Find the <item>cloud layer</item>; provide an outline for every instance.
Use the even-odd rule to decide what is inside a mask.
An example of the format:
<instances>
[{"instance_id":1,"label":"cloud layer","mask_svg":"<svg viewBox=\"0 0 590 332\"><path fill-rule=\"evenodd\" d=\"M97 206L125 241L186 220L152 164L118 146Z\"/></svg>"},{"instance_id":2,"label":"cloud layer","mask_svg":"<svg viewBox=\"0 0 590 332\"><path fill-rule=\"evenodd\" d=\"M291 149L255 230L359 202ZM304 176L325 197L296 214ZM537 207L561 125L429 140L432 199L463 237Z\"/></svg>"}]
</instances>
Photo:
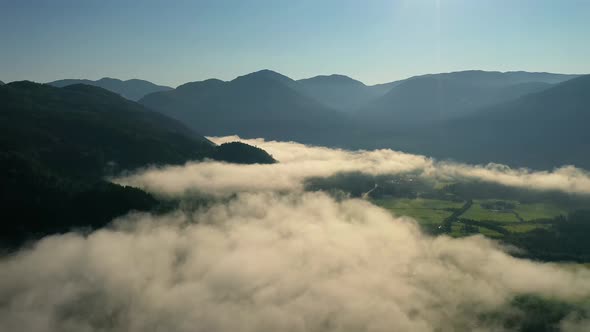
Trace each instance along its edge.
<instances>
[{"instance_id":1,"label":"cloud layer","mask_svg":"<svg viewBox=\"0 0 590 332\"><path fill-rule=\"evenodd\" d=\"M584 269L569 269L512 258L490 241L479 236L461 239L423 236L411 220L393 217L385 211L361 200L336 201L322 193L285 194L252 193L239 195L228 203L215 205L190 217L179 212L158 217L139 213L120 219L113 228L97 231L86 237L76 234L47 237L30 249L0 260L0 325L7 331L355 331L503 331L500 321L484 318L487 313L510 310L508 303L514 295L531 293L558 299L576 301L590 297L590 273ZM584 322L571 318L561 324L572 331L584 328Z\"/></svg>"},{"instance_id":2,"label":"cloud layer","mask_svg":"<svg viewBox=\"0 0 590 332\"><path fill-rule=\"evenodd\" d=\"M85 235L74 233L47 237L11 256L0 258L0 326L7 331L53 332L192 331L410 331L415 332L454 331L510 331L518 329L518 324L507 328L502 317L518 317L519 311L511 302L516 296L530 294L546 298L580 304L590 300L590 270L583 267L536 263L511 257L496 243L479 236L457 239L444 236L432 237L422 234L413 220L396 216L363 200L335 200L326 194L303 192L304 179L334 175L340 172L363 172L371 175L412 173L431 179L474 179L525 188L581 193L590 193L590 178L587 172L568 166L551 172L534 172L497 165L477 166L437 162L428 158L389 150L348 151L291 143L259 140L241 140L265 149L281 162L273 165L234 165L216 162L189 163L183 166L146 169L115 180L119 182L138 186L159 194L180 195L194 191L230 197L202 210L170 213L166 215L132 214L116 220L111 227ZM563 331L587 331L590 322L571 314L559 323ZM240 139L236 137L212 138L217 144Z\"/></svg>"},{"instance_id":3,"label":"cloud layer","mask_svg":"<svg viewBox=\"0 0 590 332\"><path fill-rule=\"evenodd\" d=\"M532 171L525 169L512 169L506 166L494 164L476 166L456 163L438 162L423 156L404 153L386 149L367 151L351 151L311 146L290 142L266 141L262 139L241 139L236 136L208 138L218 144L231 141L241 141L264 149L275 157L281 163L270 165L235 165L216 162L186 163L186 165L160 168L152 168L116 179L115 182L141 187L156 193L171 194L181 194L188 190L198 190L209 194L222 195L238 192L277 191L301 191L305 178L330 176L340 172L351 172L356 171L372 175L395 174L414 172L426 178L447 180L466 179L496 183L504 185L537 190L553 190L578 194L590 194L590 173L572 166L567 166L551 171Z\"/></svg>"}]
</instances>

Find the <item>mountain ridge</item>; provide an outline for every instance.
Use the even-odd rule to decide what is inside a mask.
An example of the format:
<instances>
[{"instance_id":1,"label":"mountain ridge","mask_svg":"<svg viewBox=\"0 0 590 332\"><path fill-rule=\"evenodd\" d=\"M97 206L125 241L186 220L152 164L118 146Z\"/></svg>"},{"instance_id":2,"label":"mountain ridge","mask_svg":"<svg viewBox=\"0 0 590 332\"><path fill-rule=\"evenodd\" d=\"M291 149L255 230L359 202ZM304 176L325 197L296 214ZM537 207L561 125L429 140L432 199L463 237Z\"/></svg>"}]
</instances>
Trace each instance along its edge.
<instances>
[{"instance_id":1,"label":"mountain ridge","mask_svg":"<svg viewBox=\"0 0 590 332\"><path fill-rule=\"evenodd\" d=\"M305 79L297 80L299 90L303 93L319 101L328 107L349 113L353 112L375 99L383 95L386 91L379 87L367 86L362 82L344 75L335 74L329 75L320 75Z\"/></svg>"},{"instance_id":2,"label":"mountain ridge","mask_svg":"<svg viewBox=\"0 0 590 332\"><path fill-rule=\"evenodd\" d=\"M109 182L105 178L146 167L168 164L183 164L192 160L210 159L236 163L272 163L276 161L265 151L243 143L235 143L218 146L192 131L180 122L100 87L81 84L68 85L62 88L25 81L19 81L0 86L0 184L0 200L5 219L0 225L0 248L18 246L24 242L50 234L70 231L74 228L90 229L103 227L116 217L132 211L153 211L167 207L169 203L137 188L127 187Z\"/></svg>"},{"instance_id":3,"label":"mountain ridge","mask_svg":"<svg viewBox=\"0 0 590 332\"><path fill-rule=\"evenodd\" d=\"M553 84L569 80L577 75L568 75L545 73L511 72L494 72L475 70L417 76L401 81L387 93L356 113L358 121L365 121L369 125L380 127L389 125L402 126L417 126L461 116L477 111L482 108L514 99L527 94L537 92L550 87Z\"/></svg>"},{"instance_id":4,"label":"mountain ridge","mask_svg":"<svg viewBox=\"0 0 590 332\"><path fill-rule=\"evenodd\" d=\"M432 131L444 134L432 139L438 142L436 154L450 156L476 163L495 162L541 169L548 169L570 164L590 170L590 157L587 152L587 145L590 140L590 135L585 126L590 120L590 75L583 75L558 84L540 92L532 93L510 101L484 108L480 112L446 122L440 128Z\"/></svg>"},{"instance_id":5,"label":"mountain ridge","mask_svg":"<svg viewBox=\"0 0 590 332\"><path fill-rule=\"evenodd\" d=\"M194 129L207 135L227 135L236 134L246 137L265 137L271 139L299 140L303 142L327 142L334 143L338 140L323 139L330 132L338 131L342 127L348 127L352 125L342 113L325 106L316 100L300 92L295 81L283 75L270 70L262 70L249 74L240 76L230 81L211 80L187 83L173 90L149 94L139 101L144 105L180 120Z\"/></svg>"},{"instance_id":6,"label":"mountain ridge","mask_svg":"<svg viewBox=\"0 0 590 332\"><path fill-rule=\"evenodd\" d=\"M97 86L116 93L130 100L137 101L147 94L159 91L171 90L172 88L167 86L157 85L151 82L145 80L137 79L122 80L108 77L104 77L98 80L80 79L66 79L58 80L47 83L47 84L58 87L63 87L74 84L83 84Z\"/></svg>"}]
</instances>

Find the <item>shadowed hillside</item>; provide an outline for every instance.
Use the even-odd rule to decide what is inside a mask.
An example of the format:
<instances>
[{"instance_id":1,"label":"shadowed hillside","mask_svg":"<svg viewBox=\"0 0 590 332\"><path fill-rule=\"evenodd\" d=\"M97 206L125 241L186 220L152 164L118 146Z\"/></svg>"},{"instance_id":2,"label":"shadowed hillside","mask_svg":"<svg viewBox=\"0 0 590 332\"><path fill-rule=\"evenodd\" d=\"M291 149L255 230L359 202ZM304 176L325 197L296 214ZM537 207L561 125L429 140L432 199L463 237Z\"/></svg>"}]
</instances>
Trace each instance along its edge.
<instances>
[{"instance_id":1,"label":"shadowed hillside","mask_svg":"<svg viewBox=\"0 0 590 332\"><path fill-rule=\"evenodd\" d=\"M297 81L300 91L313 98L325 105L334 109L349 112L355 111L388 92L388 86L367 86L361 82L346 76L333 74L328 76L317 76L310 78Z\"/></svg>"},{"instance_id":2,"label":"shadowed hillside","mask_svg":"<svg viewBox=\"0 0 590 332\"><path fill-rule=\"evenodd\" d=\"M585 75L565 82L541 92L525 96L517 100L490 107L476 114L446 123L440 131L441 135L439 149L442 154L479 162L489 161L502 162L539 168L549 168L561 165L573 164L590 170L590 156L588 152L588 144L590 136L587 126L590 120L590 75Z\"/></svg>"},{"instance_id":3,"label":"shadowed hillside","mask_svg":"<svg viewBox=\"0 0 590 332\"><path fill-rule=\"evenodd\" d=\"M590 139L586 126L590 118L590 76L586 75L564 82L546 90L503 103L483 108L472 114L435 124L393 129L364 137L357 144L375 147L386 147L424 154L444 159L453 159L473 163L487 163L492 162L538 169L548 169L565 165L572 165L590 169L590 158L587 152L587 143Z\"/></svg>"},{"instance_id":4,"label":"shadowed hillside","mask_svg":"<svg viewBox=\"0 0 590 332\"><path fill-rule=\"evenodd\" d=\"M210 154L211 159L233 163L248 164L272 164L277 162L272 156L262 149L240 142L230 142L228 143L224 143L216 147L215 151Z\"/></svg>"},{"instance_id":5,"label":"shadowed hillside","mask_svg":"<svg viewBox=\"0 0 590 332\"><path fill-rule=\"evenodd\" d=\"M356 114L356 119L378 129L390 127L398 127L422 125L442 121L474 112L482 108L514 99L527 94L541 91L550 87L554 84L576 77L575 75L568 75L544 73L508 72L463 71L450 73L418 76L401 81L386 94L368 105Z\"/></svg>"},{"instance_id":6,"label":"shadowed hillside","mask_svg":"<svg viewBox=\"0 0 590 332\"><path fill-rule=\"evenodd\" d=\"M212 144L204 138L193 133L182 124L159 113L148 110L142 106L103 89L86 85L74 85L63 88L59 88L24 81L7 84L0 89L0 101L3 106L1 114L2 138L0 142L3 151L15 151L35 158L47 166L64 174L86 176L102 175L104 169L114 164L120 169L131 169L151 163L181 163L187 160L197 158L211 149Z\"/></svg>"},{"instance_id":7,"label":"shadowed hillside","mask_svg":"<svg viewBox=\"0 0 590 332\"><path fill-rule=\"evenodd\" d=\"M239 163L266 163L275 161L263 150L243 144L236 148L232 144L218 147L203 137L196 134L176 120L167 117L101 88L79 84L60 88L24 81L0 86L0 176L1 180L0 199L4 216L1 225L0 246L15 246L26 240L79 227L92 229L102 227L116 217L133 210L152 210L160 204L157 199L139 189L117 185L104 180L105 176L150 165L179 164L192 160L207 158Z\"/></svg>"},{"instance_id":8,"label":"shadowed hillside","mask_svg":"<svg viewBox=\"0 0 590 332\"><path fill-rule=\"evenodd\" d=\"M182 121L193 129L206 135L222 135L237 134L244 137L263 137L271 139L294 140L319 144L339 144L341 140L336 137L344 131L350 131L353 126L352 122L342 113L331 109L297 91L297 82L283 75L267 70L257 72L242 76L228 82L216 80L188 83L170 91L151 94L141 99L140 103Z\"/></svg>"}]
</instances>

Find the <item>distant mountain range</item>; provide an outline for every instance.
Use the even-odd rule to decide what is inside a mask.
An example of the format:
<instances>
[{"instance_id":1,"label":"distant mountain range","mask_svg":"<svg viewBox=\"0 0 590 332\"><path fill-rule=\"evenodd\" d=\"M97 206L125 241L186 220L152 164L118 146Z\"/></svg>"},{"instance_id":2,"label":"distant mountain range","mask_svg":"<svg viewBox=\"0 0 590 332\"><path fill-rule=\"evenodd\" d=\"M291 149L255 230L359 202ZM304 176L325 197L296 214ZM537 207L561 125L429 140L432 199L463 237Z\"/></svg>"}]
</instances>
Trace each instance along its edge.
<instances>
[{"instance_id":1,"label":"distant mountain range","mask_svg":"<svg viewBox=\"0 0 590 332\"><path fill-rule=\"evenodd\" d=\"M568 75L544 73L508 72L463 71L459 72L419 76L401 81L383 96L367 104L355 113L357 120L379 128L385 128L393 126L400 127L423 125L465 115L485 107L514 99L527 94L544 90L555 84L577 77L577 75Z\"/></svg>"},{"instance_id":2,"label":"distant mountain range","mask_svg":"<svg viewBox=\"0 0 590 332\"><path fill-rule=\"evenodd\" d=\"M509 128L493 127L499 125L482 115L498 113L497 117L508 118L507 114L500 112L501 105L512 101L539 98L540 91L549 93L562 84L579 76L547 73L467 71L419 76L378 86L367 86L360 82L342 75L319 76L296 81L270 70L264 70L236 78L228 82L215 79L185 84L173 90L150 94L139 100L141 104L182 121L194 129L207 135L237 134L246 137L264 137L268 139L294 140L306 143L330 145L348 148L393 148L440 157L479 162L502 162L514 165L536 167L551 167L574 162L581 166L590 167L586 159L581 157L561 158L545 155L533 148L525 149L531 145L554 146L557 140L546 142L550 135L520 143L503 141L493 151L468 146L489 138L485 133L509 131ZM520 115L522 106L512 108L514 127L526 128L536 121L532 115ZM559 104L567 104L567 99L545 104L545 111L560 114ZM480 129L470 131L457 124L472 118L470 127ZM577 125L581 115L572 115L565 120ZM581 107L589 106L584 99L572 99ZM552 151L567 154L572 145Z\"/></svg>"},{"instance_id":3,"label":"distant mountain range","mask_svg":"<svg viewBox=\"0 0 590 332\"><path fill-rule=\"evenodd\" d=\"M154 92L171 90L171 87L157 85L148 81L136 79L132 79L124 81L112 78L103 78L95 81L84 79L67 79L50 82L47 84L57 87L63 87L75 84L85 84L100 87L120 95L129 100L137 101L146 95Z\"/></svg>"},{"instance_id":4,"label":"distant mountain range","mask_svg":"<svg viewBox=\"0 0 590 332\"><path fill-rule=\"evenodd\" d=\"M583 97L566 99L550 92L581 76L549 73L467 71L417 76L393 82L370 86L344 75L325 75L296 80L269 70L261 70L226 82L216 79L187 83L177 88L149 93L139 100L142 105L181 121L190 128L205 135L221 135L236 134L246 137L260 137L350 148L393 148L411 152L475 162L503 162L507 164L534 167L551 167L571 163L585 167L590 167L585 157L579 155L575 147L586 142L566 144L573 133L561 133L549 141L552 136L537 128L550 125L539 121L530 109L541 109L546 113L562 114L564 106L584 108L589 106ZM565 123L571 121L571 128L576 128L585 121L585 114L581 111L570 114L561 122L554 122L551 126L557 130L567 131ZM530 138L517 140L514 128L522 128ZM552 96L554 103L541 96L545 93ZM513 127L508 126L501 119L511 119ZM543 104L534 104L535 98L543 98ZM542 154L551 149L553 155ZM501 111L512 104L510 111ZM502 137L490 138L502 132Z\"/></svg>"},{"instance_id":5,"label":"distant mountain range","mask_svg":"<svg viewBox=\"0 0 590 332\"><path fill-rule=\"evenodd\" d=\"M214 79L184 84L173 90L149 94L140 100L141 104L182 121L195 130L206 135L221 135L236 134L246 137L264 137L268 139L295 140L308 143L323 144L339 144L341 132L349 132L354 129L354 125L347 115L329 107L301 92L299 83L285 76L269 70L264 70L242 76L228 82Z\"/></svg>"},{"instance_id":6,"label":"distant mountain range","mask_svg":"<svg viewBox=\"0 0 590 332\"><path fill-rule=\"evenodd\" d=\"M451 159L472 163L501 163L513 166L547 169L565 165L573 165L590 170L590 155L587 151L590 143L590 132L586 129L590 116L590 75L584 75L549 87L539 92L529 94L507 101L482 108L463 116L418 126L391 126L390 130L374 131L357 138L354 148L392 148L409 152L423 154L443 159Z\"/></svg>"},{"instance_id":7,"label":"distant mountain range","mask_svg":"<svg viewBox=\"0 0 590 332\"><path fill-rule=\"evenodd\" d=\"M547 169L561 165L576 165L590 170L590 131L587 126L590 122L590 74L569 80L537 93L529 94L507 102L490 106L472 114L445 123L437 133L445 133L438 138L439 145L435 149L440 156L450 156L474 162L496 162Z\"/></svg>"}]
</instances>

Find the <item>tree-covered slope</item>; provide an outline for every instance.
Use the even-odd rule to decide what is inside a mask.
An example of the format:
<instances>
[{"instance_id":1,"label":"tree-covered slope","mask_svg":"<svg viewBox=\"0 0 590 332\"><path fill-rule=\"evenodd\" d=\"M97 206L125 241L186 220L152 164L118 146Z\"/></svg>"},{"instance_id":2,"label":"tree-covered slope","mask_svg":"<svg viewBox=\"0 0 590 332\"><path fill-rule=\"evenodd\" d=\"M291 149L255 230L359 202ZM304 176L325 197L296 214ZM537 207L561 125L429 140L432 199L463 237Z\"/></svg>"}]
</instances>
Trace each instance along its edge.
<instances>
[{"instance_id":1,"label":"tree-covered slope","mask_svg":"<svg viewBox=\"0 0 590 332\"><path fill-rule=\"evenodd\" d=\"M0 146L4 152L13 151L36 160L45 166L61 174L85 176L94 176L104 174L105 169L131 169L153 163L166 164L182 163L188 160L198 158L212 149L212 144L204 138L194 134L179 122L147 109L142 106L103 89L85 85L76 85L60 88L28 82L15 82L0 87L0 103L2 107L0 114Z\"/></svg>"},{"instance_id":2,"label":"tree-covered slope","mask_svg":"<svg viewBox=\"0 0 590 332\"><path fill-rule=\"evenodd\" d=\"M177 164L192 160L210 158L229 162L254 163L275 162L264 150L244 145L228 144L217 147L203 137L195 134L179 122L101 88L85 85L75 85L59 88L24 81L11 83L0 87L0 205L4 214L0 226L0 248L17 246L27 239L34 239L48 234L67 231L73 228L96 228L104 226L115 217L133 210L150 210L158 206L158 200L139 189L121 186L105 181L103 177L125 170L131 170L153 164Z\"/></svg>"},{"instance_id":3,"label":"tree-covered slope","mask_svg":"<svg viewBox=\"0 0 590 332\"><path fill-rule=\"evenodd\" d=\"M210 154L209 158L220 161L231 162L229 163L252 164L270 164L278 162L273 157L264 150L241 142L227 142L229 143L224 143L216 147L215 151Z\"/></svg>"},{"instance_id":4,"label":"tree-covered slope","mask_svg":"<svg viewBox=\"0 0 590 332\"><path fill-rule=\"evenodd\" d=\"M36 239L51 234L69 231L73 229L93 229L103 227L116 217L133 210L144 211L154 209L158 204L157 200L149 194L135 188L125 187L107 182L99 178L87 178L83 180L57 174L36 160L13 152L1 152L0 153L0 168L2 185L0 189L0 199L3 216L0 226L0 251L21 245L24 241Z\"/></svg>"},{"instance_id":5,"label":"tree-covered slope","mask_svg":"<svg viewBox=\"0 0 590 332\"><path fill-rule=\"evenodd\" d=\"M145 210L153 208L158 203L152 196L138 189L120 186L104 181L103 177L122 170L130 170L151 164L174 164L204 157L215 150L213 144L204 138L195 134L178 122L103 89L85 85L75 85L59 88L24 81L0 86L0 199L2 203L3 217L1 228L0 245L16 245L27 239L80 227L101 227L117 216L132 210Z\"/></svg>"}]
</instances>

